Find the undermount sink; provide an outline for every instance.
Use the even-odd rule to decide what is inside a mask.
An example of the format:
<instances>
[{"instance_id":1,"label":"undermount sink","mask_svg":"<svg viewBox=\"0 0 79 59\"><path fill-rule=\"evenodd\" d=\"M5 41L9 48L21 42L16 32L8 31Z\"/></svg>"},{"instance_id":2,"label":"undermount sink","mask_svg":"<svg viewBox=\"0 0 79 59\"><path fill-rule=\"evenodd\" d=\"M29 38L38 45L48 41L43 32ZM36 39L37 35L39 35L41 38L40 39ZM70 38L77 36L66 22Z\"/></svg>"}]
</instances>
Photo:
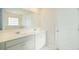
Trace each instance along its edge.
<instances>
[{"instance_id":1,"label":"undermount sink","mask_svg":"<svg viewBox=\"0 0 79 59\"><path fill-rule=\"evenodd\" d=\"M19 30L17 33L16 31L16 34L20 34Z\"/></svg>"}]
</instances>

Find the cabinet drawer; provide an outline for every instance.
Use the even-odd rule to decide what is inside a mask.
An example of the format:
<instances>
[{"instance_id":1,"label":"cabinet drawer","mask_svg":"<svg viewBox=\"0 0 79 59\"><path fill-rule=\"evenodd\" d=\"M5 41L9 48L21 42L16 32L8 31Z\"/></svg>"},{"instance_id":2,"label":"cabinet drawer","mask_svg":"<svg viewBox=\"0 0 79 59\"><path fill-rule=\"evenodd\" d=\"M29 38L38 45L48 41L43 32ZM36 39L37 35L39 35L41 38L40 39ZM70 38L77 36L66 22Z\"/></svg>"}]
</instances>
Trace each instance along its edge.
<instances>
[{"instance_id":1,"label":"cabinet drawer","mask_svg":"<svg viewBox=\"0 0 79 59\"><path fill-rule=\"evenodd\" d=\"M12 46L13 46L20 43L25 42L30 39L33 39L33 36L27 36L23 37L11 40L6 42L6 48Z\"/></svg>"},{"instance_id":2,"label":"cabinet drawer","mask_svg":"<svg viewBox=\"0 0 79 59\"><path fill-rule=\"evenodd\" d=\"M25 46L25 43L22 43L15 45L8 48L6 49L9 50L24 50L25 49L24 44Z\"/></svg>"}]
</instances>

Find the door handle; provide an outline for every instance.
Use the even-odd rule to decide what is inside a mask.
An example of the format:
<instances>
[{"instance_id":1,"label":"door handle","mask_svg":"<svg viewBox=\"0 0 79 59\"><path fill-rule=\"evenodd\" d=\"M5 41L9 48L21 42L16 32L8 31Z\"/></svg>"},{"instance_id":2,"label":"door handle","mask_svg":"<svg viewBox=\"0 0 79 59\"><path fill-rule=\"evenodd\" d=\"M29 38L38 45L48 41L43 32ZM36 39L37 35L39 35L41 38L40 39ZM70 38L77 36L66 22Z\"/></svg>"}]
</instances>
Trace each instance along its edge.
<instances>
[{"instance_id":1,"label":"door handle","mask_svg":"<svg viewBox=\"0 0 79 59\"><path fill-rule=\"evenodd\" d=\"M79 27L78 30L79 32Z\"/></svg>"},{"instance_id":2,"label":"door handle","mask_svg":"<svg viewBox=\"0 0 79 59\"><path fill-rule=\"evenodd\" d=\"M59 30L56 30L56 32L59 32Z\"/></svg>"}]
</instances>

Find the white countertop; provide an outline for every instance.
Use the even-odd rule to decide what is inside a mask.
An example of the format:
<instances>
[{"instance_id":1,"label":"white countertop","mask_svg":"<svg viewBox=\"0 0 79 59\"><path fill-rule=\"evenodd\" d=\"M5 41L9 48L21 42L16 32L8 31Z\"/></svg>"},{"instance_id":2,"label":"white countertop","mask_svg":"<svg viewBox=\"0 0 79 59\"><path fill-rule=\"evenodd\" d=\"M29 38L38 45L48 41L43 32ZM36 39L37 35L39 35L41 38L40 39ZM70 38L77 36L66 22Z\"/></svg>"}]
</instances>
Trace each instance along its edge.
<instances>
[{"instance_id":1,"label":"white countertop","mask_svg":"<svg viewBox=\"0 0 79 59\"><path fill-rule=\"evenodd\" d=\"M35 33L31 30L21 29L17 29L15 30L5 30L0 32L0 42L2 42L6 41L11 40L25 36L32 35ZM15 33L17 32L21 32L19 34Z\"/></svg>"},{"instance_id":2,"label":"white countertop","mask_svg":"<svg viewBox=\"0 0 79 59\"><path fill-rule=\"evenodd\" d=\"M0 31L0 42L4 42L10 40L16 39L24 36L34 35L35 33L39 33L40 31L39 30L35 31L32 30L34 29L17 29L13 30L8 30ZM19 34L15 33L17 32L21 32Z\"/></svg>"}]
</instances>

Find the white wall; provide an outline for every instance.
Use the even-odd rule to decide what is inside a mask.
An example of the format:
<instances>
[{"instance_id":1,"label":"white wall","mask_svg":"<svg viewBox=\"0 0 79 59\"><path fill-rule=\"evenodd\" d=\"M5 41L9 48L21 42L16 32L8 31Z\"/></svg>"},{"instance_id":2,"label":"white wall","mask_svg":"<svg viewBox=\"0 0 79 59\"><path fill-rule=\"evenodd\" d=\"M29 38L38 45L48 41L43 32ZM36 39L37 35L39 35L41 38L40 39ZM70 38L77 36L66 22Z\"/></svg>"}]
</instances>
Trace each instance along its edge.
<instances>
[{"instance_id":1,"label":"white wall","mask_svg":"<svg viewBox=\"0 0 79 59\"><path fill-rule=\"evenodd\" d=\"M35 29L36 28L40 28L41 22L41 14L33 13L33 16L32 21ZM40 11L40 13L41 13L41 12Z\"/></svg>"},{"instance_id":2,"label":"white wall","mask_svg":"<svg viewBox=\"0 0 79 59\"><path fill-rule=\"evenodd\" d=\"M47 41L47 46L50 48L54 49L55 47L55 35L54 37L55 33L55 30L54 32L55 26L56 14L56 10L51 8L46 8L48 9L42 9L40 15L41 16L40 23L40 27L45 30L47 31L47 39L46 43Z\"/></svg>"}]
</instances>

